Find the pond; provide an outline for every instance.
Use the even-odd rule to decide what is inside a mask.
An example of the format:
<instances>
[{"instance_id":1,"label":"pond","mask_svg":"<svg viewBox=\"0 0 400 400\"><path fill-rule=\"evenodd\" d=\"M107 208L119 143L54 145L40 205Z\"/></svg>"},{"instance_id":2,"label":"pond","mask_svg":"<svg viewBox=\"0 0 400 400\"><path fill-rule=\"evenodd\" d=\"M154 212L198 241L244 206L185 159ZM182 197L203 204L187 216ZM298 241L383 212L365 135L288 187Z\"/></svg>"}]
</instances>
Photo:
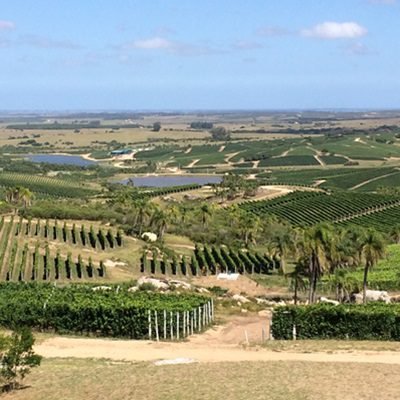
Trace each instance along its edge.
<instances>
[{"instance_id":1,"label":"pond","mask_svg":"<svg viewBox=\"0 0 400 400\"><path fill-rule=\"evenodd\" d=\"M83 167L97 164L93 161L87 160L81 156L77 155L72 155L50 154L30 154L25 156L29 161L40 163L40 162L47 163L57 164L70 165L81 166Z\"/></svg>"},{"instance_id":2,"label":"pond","mask_svg":"<svg viewBox=\"0 0 400 400\"><path fill-rule=\"evenodd\" d=\"M187 185L193 184L197 184L202 185L214 183L220 183L223 177L214 175L213 176L207 175L198 176L176 175L172 176L166 175L162 175L160 176L148 176L134 177L126 179L119 183L126 184L130 181L129 180L133 181L134 186L141 187L167 187Z\"/></svg>"}]
</instances>

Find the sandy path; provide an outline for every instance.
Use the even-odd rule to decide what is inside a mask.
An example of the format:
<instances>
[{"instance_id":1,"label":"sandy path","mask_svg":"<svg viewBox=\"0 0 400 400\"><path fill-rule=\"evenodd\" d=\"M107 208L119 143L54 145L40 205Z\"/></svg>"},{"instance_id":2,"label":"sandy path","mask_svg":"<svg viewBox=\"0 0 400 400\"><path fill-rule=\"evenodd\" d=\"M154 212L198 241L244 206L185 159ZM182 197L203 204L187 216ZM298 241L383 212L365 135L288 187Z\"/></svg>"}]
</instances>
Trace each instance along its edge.
<instances>
[{"instance_id":1,"label":"sandy path","mask_svg":"<svg viewBox=\"0 0 400 400\"><path fill-rule=\"evenodd\" d=\"M137 361L152 361L162 359L189 358L202 362L231 362L254 361L295 361L318 362L347 362L370 363L400 364L400 352L375 352L309 353L276 352L253 347L247 349L234 345L198 345L194 343L157 343L146 341L121 341L101 339L85 339L59 338L50 339L34 347L37 353L48 358L102 358L116 360Z\"/></svg>"},{"instance_id":2,"label":"sandy path","mask_svg":"<svg viewBox=\"0 0 400 400\"><path fill-rule=\"evenodd\" d=\"M350 188L349 190L355 190L363 186L375 181L394 175L399 173L399 171L395 171L397 172L393 172L370 179L360 183Z\"/></svg>"},{"instance_id":3,"label":"sandy path","mask_svg":"<svg viewBox=\"0 0 400 400\"><path fill-rule=\"evenodd\" d=\"M326 166L326 165L323 161L318 155L314 155L315 160L322 166Z\"/></svg>"},{"instance_id":4,"label":"sandy path","mask_svg":"<svg viewBox=\"0 0 400 400\"><path fill-rule=\"evenodd\" d=\"M225 145L221 145L218 151L219 152L223 152L226 147Z\"/></svg>"},{"instance_id":5,"label":"sandy path","mask_svg":"<svg viewBox=\"0 0 400 400\"><path fill-rule=\"evenodd\" d=\"M195 164L199 162L200 160L201 159L197 159L193 160L190 164L188 164L186 168L191 168L195 166Z\"/></svg>"},{"instance_id":6,"label":"sandy path","mask_svg":"<svg viewBox=\"0 0 400 400\"><path fill-rule=\"evenodd\" d=\"M235 153L231 153L227 155L224 157L224 161L225 163L229 163L231 162L230 160L234 157L240 153L241 152L237 152Z\"/></svg>"}]
</instances>

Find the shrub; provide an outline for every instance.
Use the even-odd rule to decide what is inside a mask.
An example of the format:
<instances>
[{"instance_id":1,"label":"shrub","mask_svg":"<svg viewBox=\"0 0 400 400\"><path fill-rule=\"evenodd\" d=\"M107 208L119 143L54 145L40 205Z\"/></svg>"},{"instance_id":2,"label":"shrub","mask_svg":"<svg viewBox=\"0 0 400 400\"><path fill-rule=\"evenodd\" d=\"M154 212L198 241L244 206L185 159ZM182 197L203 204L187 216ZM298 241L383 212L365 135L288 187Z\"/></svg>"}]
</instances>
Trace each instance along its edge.
<instances>
[{"instance_id":1,"label":"shrub","mask_svg":"<svg viewBox=\"0 0 400 400\"><path fill-rule=\"evenodd\" d=\"M280 307L275 310L273 314L272 327L272 332L275 339L292 339L293 330L293 326L296 325L296 335L298 339L334 339L377 340L400 340L400 306L388 304L344 305L335 306L326 304L319 304L310 306L290 306Z\"/></svg>"},{"instance_id":2,"label":"shrub","mask_svg":"<svg viewBox=\"0 0 400 400\"><path fill-rule=\"evenodd\" d=\"M30 373L31 368L39 366L41 362L41 356L35 354L33 350L34 339L31 331L27 328L23 328L13 333L11 337L0 335L0 373L1 381L5 390L11 390L21 386L22 382L26 375Z\"/></svg>"}]
</instances>

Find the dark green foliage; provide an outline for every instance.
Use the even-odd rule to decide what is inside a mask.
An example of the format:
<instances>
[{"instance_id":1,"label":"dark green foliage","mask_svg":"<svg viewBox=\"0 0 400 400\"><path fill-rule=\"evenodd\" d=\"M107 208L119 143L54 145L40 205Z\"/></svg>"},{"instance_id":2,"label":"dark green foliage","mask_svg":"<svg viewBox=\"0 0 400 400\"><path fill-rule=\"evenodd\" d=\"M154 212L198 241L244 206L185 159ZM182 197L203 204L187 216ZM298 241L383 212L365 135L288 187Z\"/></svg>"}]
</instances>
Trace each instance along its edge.
<instances>
[{"instance_id":1,"label":"dark green foliage","mask_svg":"<svg viewBox=\"0 0 400 400\"><path fill-rule=\"evenodd\" d=\"M90 279L91 278L94 276L94 269L92 259L93 258L89 257L88 264L86 268L87 275Z\"/></svg>"},{"instance_id":2,"label":"dark green foliage","mask_svg":"<svg viewBox=\"0 0 400 400\"><path fill-rule=\"evenodd\" d=\"M181 262L181 271L182 275L186 276L188 272L188 267L187 263L186 258L187 257L183 256Z\"/></svg>"},{"instance_id":3,"label":"dark green foliage","mask_svg":"<svg viewBox=\"0 0 400 400\"><path fill-rule=\"evenodd\" d=\"M99 264L98 271L98 276L101 277L105 277L106 273L106 271L103 261L101 260Z\"/></svg>"},{"instance_id":4,"label":"dark green foliage","mask_svg":"<svg viewBox=\"0 0 400 400\"><path fill-rule=\"evenodd\" d=\"M178 261L176 256L174 255L172 259L172 266L171 264L172 273L173 275L177 275L178 269Z\"/></svg>"},{"instance_id":5,"label":"dark green foliage","mask_svg":"<svg viewBox=\"0 0 400 400\"><path fill-rule=\"evenodd\" d=\"M115 241L114 236L111 230L109 228L106 235L107 242L110 248L114 248Z\"/></svg>"},{"instance_id":6,"label":"dark green foliage","mask_svg":"<svg viewBox=\"0 0 400 400\"><path fill-rule=\"evenodd\" d=\"M77 232L75 222L72 227L71 234L72 244L77 244L78 237L78 233Z\"/></svg>"},{"instance_id":7,"label":"dark green foliage","mask_svg":"<svg viewBox=\"0 0 400 400\"><path fill-rule=\"evenodd\" d=\"M60 252L61 251L57 250L56 256L54 260L55 274L55 280L60 279L61 275L61 266L62 260L60 256Z\"/></svg>"},{"instance_id":8,"label":"dark green foliage","mask_svg":"<svg viewBox=\"0 0 400 400\"><path fill-rule=\"evenodd\" d=\"M35 341L31 331L27 328L20 328L9 337L1 336L0 339L1 344L0 353L0 376L3 382L3 388L6 390L11 390L20 386L24 378L29 374L31 369L40 365L42 357L34 353L33 349L34 341Z\"/></svg>"},{"instance_id":9,"label":"dark green foliage","mask_svg":"<svg viewBox=\"0 0 400 400\"><path fill-rule=\"evenodd\" d=\"M32 269L32 273L31 280L39 279L38 278L39 260L40 255L40 251L39 244L36 244L34 254L32 255L33 259L32 264L33 265Z\"/></svg>"},{"instance_id":10,"label":"dark green foliage","mask_svg":"<svg viewBox=\"0 0 400 400\"><path fill-rule=\"evenodd\" d=\"M158 253L156 249L152 252L151 272L153 274L155 274L159 272L159 266Z\"/></svg>"},{"instance_id":11,"label":"dark green foliage","mask_svg":"<svg viewBox=\"0 0 400 400\"><path fill-rule=\"evenodd\" d=\"M86 246L87 240L87 235L85 230L85 226L83 224L81 227L80 234L81 242L83 246Z\"/></svg>"},{"instance_id":12,"label":"dark green foliage","mask_svg":"<svg viewBox=\"0 0 400 400\"><path fill-rule=\"evenodd\" d=\"M76 264L76 268L77 276L80 280L82 278L83 274L84 265L82 259L81 255L79 253L78 258L78 260Z\"/></svg>"},{"instance_id":13,"label":"dark green foliage","mask_svg":"<svg viewBox=\"0 0 400 400\"><path fill-rule=\"evenodd\" d=\"M197 276L199 273L199 265L196 257L193 255L191 259L191 264L190 266L191 272L193 276Z\"/></svg>"},{"instance_id":14,"label":"dark green foliage","mask_svg":"<svg viewBox=\"0 0 400 400\"><path fill-rule=\"evenodd\" d=\"M116 237L116 241L118 246L122 246L122 234L120 230L118 230L117 233Z\"/></svg>"},{"instance_id":15,"label":"dark green foliage","mask_svg":"<svg viewBox=\"0 0 400 400\"><path fill-rule=\"evenodd\" d=\"M100 246L102 250L105 250L106 242L106 237L105 237L103 232L102 229L99 229L97 236Z\"/></svg>"},{"instance_id":16,"label":"dark green foliage","mask_svg":"<svg viewBox=\"0 0 400 400\"><path fill-rule=\"evenodd\" d=\"M148 262L147 255L146 251L145 251L142 256L140 260L141 263L140 270L141 273L147 273L148 271Z\"/></svg>"},{"instance_id":17,"label":"dark green foliage","mask_svg":"<svg viewBox=\"0 0 400 400\"><path fill-rule=\"evenodd\" d=\"M53 240L57 240L58 238L58 224L57 220L55 220L53 228Z\"/></svg>"},{"instance_id":18,"label":"dark green foliage","mask_svg":"<svg viewBox=\"0 0 400 400\"><path fill-rule=\"evenodd\" d=\"M89 241L91 246L95 249L96 247L96 235L93 226L90 227L89 236Z\"/></svg>"},{"instance_id":19,"label":"dark green foliage","mask_svg":"<svg viewBox=\"0 0 400 400\"><path fill-rule=\"evenodd\" d=\"M68 230L66 222L65 221L62 229L62 237L64 242L67 242L68 238Z\"/></svg>"},{"instance_id":20,"label":"dark green foliage","mask_svg":"<svg viewBox=\"0 0 400 400\"><path fill-rule=\"evenodd\" d=\"M44 233L44 238L49 238L50 236L50 226L48 218L46 221Z\"/></svg>"},{"instance_id":21,"label":"dark green foliage","mask_svg":"<svg viewBox=\"0 0 400 400\"><path fill-rule=\"evenodd\" d=\"M400 306L389 304L378 304L358 305L342 305L336 306L324 304L320 304L309 306L288 306L276 308L273 313L272 328L272 332L275 339L292 339L294 324L296 328L297 339L344 339L367 340L400 340Z\"/></svg>"},{"instance_id":22,"label":"dark green foliage","mask_svg":"<svg viewBox=\"0 0 400 400\"><path fill-rule=\"evenodd\" d=\"M167 311L179 312L192 310L206 303L208 299L199 295L189 294L163 294L151 292L142 292L130 293L123 287L118 292L114 286L110 291L93 290L93 286L72 285L62 288L47 284L26 284L9 283L0 285L0 326L7 328L18 326L25 326L46 331L54 331L60 333L93 334L101 336L124 337L139 339L147 338L148 332L148 310Z\"/></svg>"},{"instance_id":23,"label":"dark green foliage","mask_svg":"<svg viewBox=\"0 0 400 400\"><path fill-rule=\"evenodd\" d=\"M72 257L71 253L68 253L67 258L65 261L65 267L66 277L67 279L71 279L72 277L72 270L73 264Z\"/></svg>"}]
</instances>

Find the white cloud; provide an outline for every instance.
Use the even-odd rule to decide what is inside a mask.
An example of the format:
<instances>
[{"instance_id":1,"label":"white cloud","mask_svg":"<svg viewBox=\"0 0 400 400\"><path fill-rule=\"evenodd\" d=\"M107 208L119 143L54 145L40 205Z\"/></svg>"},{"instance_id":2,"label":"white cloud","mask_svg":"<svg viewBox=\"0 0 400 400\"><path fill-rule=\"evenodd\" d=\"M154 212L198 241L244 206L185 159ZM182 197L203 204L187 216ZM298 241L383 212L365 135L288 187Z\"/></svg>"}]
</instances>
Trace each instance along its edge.
<instances>
[{"instance_id":1,"label":"white cloud","mask_svg":"<svg viewBox=\"0 0 400 400\"><path fill-rule=\"evenodd\" d=\"M175 46L174 42L171 41L167 39L160 37L156 37L147 39L140 40L136 40L128 46L130 47L140 49L170 49L174 47Z\"/></svg>"},{"instance_id":2,"label":"white cloud","mask_svg":"<svg viewBox=\"0 0 400 400\"><path fill-rule=\"evenodd\" d=\"M11 30L15 28L15 24L14 23L10 21L0 20L0 30Z\"/></svg>"},{"instance_id":3,"label":"white cloud","mask_svg":"<svg viewBox=\"0 0 400 400\"><path fill-rule=\"evenodd\" d=\"M309 29L304 29L300 32L302 36L309 37L325 39L352 39L361 37L367 34L367 29L355 22L328 22L330 21L318 24L313 27Z\"/></svg>"},{"instance_id":4,"label":"white cloud","mask_svg":"<svg viewBox=\"0 0 400 400\"><path fill-rule=\"evenodd\" d=\"M184 56L195 56L216 54L220 54L222 50L215 49L206 44L206 45L191 44L173 40L171 40L161 37L152 37L154 38L143 39L134 41L123 45L121 49L130 49L153 50L157 50L164 51L168 52L172 54Z\"/></svg>"}]
</instances>

